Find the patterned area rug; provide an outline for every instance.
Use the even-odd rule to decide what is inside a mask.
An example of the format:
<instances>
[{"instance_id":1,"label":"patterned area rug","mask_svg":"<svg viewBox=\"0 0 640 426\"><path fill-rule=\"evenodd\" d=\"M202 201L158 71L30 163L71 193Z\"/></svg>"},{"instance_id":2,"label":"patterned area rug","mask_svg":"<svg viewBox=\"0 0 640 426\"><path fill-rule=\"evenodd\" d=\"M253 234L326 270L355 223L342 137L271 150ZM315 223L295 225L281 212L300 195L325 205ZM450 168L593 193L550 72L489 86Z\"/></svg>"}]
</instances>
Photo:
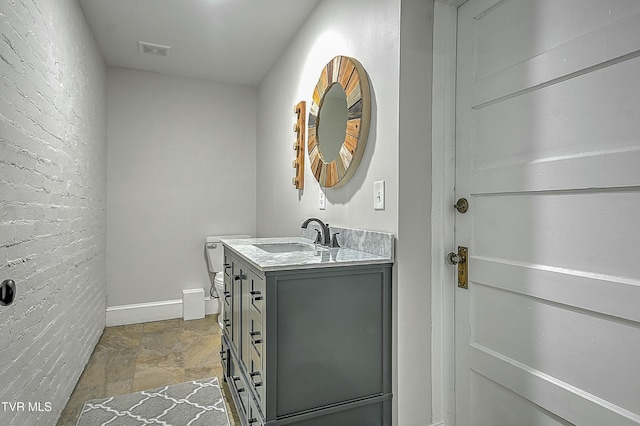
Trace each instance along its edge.
<instances>
[{"instance_id":1,"label":"patterned area rug","mask_svg":"<svg viewBox=\"0 0 640 426\"><path fill-rule=\"evenodd\" d=\"M213 378L198 380L110 398L87 401L77 422L77 426L95 426L99 425L120 426L156 425L173 426L229 426L229 419L217 376Z\"/></svg>"}]
</instances>

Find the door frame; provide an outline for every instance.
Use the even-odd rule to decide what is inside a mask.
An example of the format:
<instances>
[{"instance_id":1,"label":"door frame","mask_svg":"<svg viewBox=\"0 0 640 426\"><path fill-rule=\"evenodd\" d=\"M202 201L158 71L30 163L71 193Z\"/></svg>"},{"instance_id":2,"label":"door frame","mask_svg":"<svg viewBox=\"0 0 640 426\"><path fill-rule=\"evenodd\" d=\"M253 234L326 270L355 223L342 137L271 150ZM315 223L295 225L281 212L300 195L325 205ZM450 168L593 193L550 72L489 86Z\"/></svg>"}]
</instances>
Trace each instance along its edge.
<instances>
[{"instance_id":1,"label":"door frame","mask_svg":"<svg viewBox=\"0 0 640 426\"><path fill-rule=\"evenodd\" d=\"M433 425L451 426L455 424L455 372L454 297L455 293L454 276L454 268L445 263L445 254L453 250L454 242L455 150L455 117L457 46L457 9L468 0L434 0L432 116L432 191L431 224L432 233L431 244L432 261L431 280L432 316L431 333L432 363L431 367L432 387L432 413Z\"/></svg>"}]
</instances>

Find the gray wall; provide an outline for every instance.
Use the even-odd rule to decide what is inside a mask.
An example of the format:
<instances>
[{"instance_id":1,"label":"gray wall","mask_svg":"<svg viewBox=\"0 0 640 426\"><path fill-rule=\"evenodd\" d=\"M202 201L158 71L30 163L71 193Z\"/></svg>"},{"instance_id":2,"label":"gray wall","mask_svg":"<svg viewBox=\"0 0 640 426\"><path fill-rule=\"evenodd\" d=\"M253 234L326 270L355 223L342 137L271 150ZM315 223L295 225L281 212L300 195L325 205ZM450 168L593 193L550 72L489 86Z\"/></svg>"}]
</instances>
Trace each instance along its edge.
<instances>
[{"instance_id":1,"label":"gray wall","mask_svg":"<svg viewBox=\"0 0 640 426\"><path fill-rule=\"evenodd\" d=\"M432 2L421 0L323 0L259 87L257 166L257 231L259 236L299 235L301 221L314 215L336 226L392 232L397 236L397 259L394 269L394 425L425 425L431 422L431 377L430 258L431 88ZM352 56L360 61L369 74L372 92L372 123L366 150L358 171L344 187L327 190L327 210L318 210L319 186L310 172L307 156L305 168L305 190L299 191L291 185L294 135L291 129L294 122L293 105L304 99L310 108L313 89L325 64L336 55ZM373 181L386 180L386 203L384 212L373 209Z\"/></svg>"},{"instance_id":2,"label":"gray wall","mask_svg":"<svg viewBox=\"0 0 640 426\"><path fill-rule=\"evenodd\" d=\"M0 406L0 425L55 425L105 325L105 261L106 229L105 208L106 158L105 65L75 0L54 1L4 1L0 3L0 184L0 279L15 279L17 286L17 300L12 306L0 308L0 402L25 402L24 411L16 411ZM41 412L29 411L29 403L41 402Z\"/></svg>"},{"instance_id":3,"label":"gray wall","mask_svg":"<svg viewBox=\"0 0 640 426\"><path fill-rule=\"evenodd\" d=\"M397 304L397 367L396 376L399 384L400 396L398 400L399 424L428 424L432 414L431 375L431 285L431 219L431 134L431 103L432 90L433 2L421 0L402 0L401 23L400 82L399 89L400 97L399 154L398 169L399 179L396 279L394 298Z\"/></svg>"},{"instance_id":4,"label":"gray wall","mask_svg":"<svg viewBox=\"0 0 640 426\"><path fill-rule=\"evenodd\" d=\"M254 87L225 84L121 68L110 67L107 74L108 120L108 243L107 278L108 307L169 300L182 298L182 289L205 288L207 296L210 283L205 261L204 238L208 235L231 234L255 234L256 128L257 91Z\"/></svg>"}]
</instances>

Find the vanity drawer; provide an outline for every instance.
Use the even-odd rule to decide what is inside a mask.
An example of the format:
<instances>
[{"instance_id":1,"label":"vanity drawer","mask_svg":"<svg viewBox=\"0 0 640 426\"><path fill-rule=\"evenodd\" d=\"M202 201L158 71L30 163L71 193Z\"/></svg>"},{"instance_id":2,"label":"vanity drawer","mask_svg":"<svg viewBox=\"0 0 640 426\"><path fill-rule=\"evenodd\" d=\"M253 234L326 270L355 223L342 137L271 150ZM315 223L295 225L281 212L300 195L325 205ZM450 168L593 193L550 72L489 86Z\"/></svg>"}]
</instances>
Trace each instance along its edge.
<instances>
[{"instance_id":1,"label":"vanity drawer","mask_svg":"<svg viewBox=\"0 0 640 426\"><path fill-rule=\"evenodd\" d=\"M232 392L236 395L236 401L240 403L236 408L246 416L248 412L249 401L250 397L248 388L239 366L234 358L232 356L230 366L230 379L228 382Z\"/></svg>"},{"instance_id":2,"label":"vanity drawer","mask_svg":"<svg viewBox=\"0 0 640 426\"><path fill-rule=\"evenodd\" d=\"M220 354L223 373L225 381L230 374L229 365L229 360L230 354L229 347L226 336L222 336L221 343L221 349Z\"/></svg>"},{"instance_id":3,"label":"vanity drawer","mask_svg":"<svg viewBox=\"0 0 640 426\"><path fill-rule=\"evenodd\" d=\"M228 294L229 298L231 294L231 290L233 271L233 265L231 256L226 253L224 255L223 273L223 277L225 296Z\"/></svg>"},{"instance_id":4,"label":"vanity drawer","mask_svg":"<svg viewBox=\"0 0 640 426\"><path fill-rule=\"evenodd\" d=\"M225 303L225 304L223 312L223 318L222 322L223 326L223 336L225 336L230 339L231 337L231 308L230 304L225 301L221 303Z\"/></svg>"},{"instance_id":5,"label":"vanity drawer","mask_svg":"<svg viewBox=\"0 0 640 426\"><path fill-rule=\"evenodd\" d=\"M223 255L223 262L224 272L225 278L230 276L232 275L231 264L232 259L230 254L229 254L225 252Z\"/></svg>"},{"instance_id":6,"label":"vanity drawer","mask_svg":"<svg viewBox=\"0 0 640 426\"><path fill-rule=\"evenodd\" d=\"M261 360L262 358L264 337L262 320L260 314L256 312L252 309L250 313L249 326L249 341L251 346L251 350L252 354L255 352Z\"/></svg>"},{"instance_id":7,"label":"vanity drawer","mask_svg":"<svg viewBox=\"0 0 640 426\"><path fill-rule=\"evenodd\" d=\"M231 284L227 284L225 280L225 287L223 295L221 295L220 299L221 303L224 303L226 308L230 309L231 305L232 295L232 289Z\"/></svg>"},{"instance_id":8,"label":"vanity drawer","mask_svg":"<svg viewBox=\"0 0 640 426\"><path fill-rule=\"evenodd\" d=\"M257 399L258 406L262 409L264 409L265 397L264 398L266 386L264 371L262 358L258 355L256 351L252 349L251 354L249 380Z\"/></svg>"},{"instance_id":9,"label":"vanity drawer","mask_svg":"<svg viewBox=\"0 0 640 426\"><path fill-rule=\"evenodd\" d=\"M258 408L254 400L252 398L249 403L249 409L247 418L249 426L262 426L264 425L262 413Z\"/></svg>"},{"instance_id":10,"label":"vanity drawer","mask_svg":"<svg viewBox=\"0 0 640 426\"><path fill-rule=\"evenodd\" d=\"M252 272L250 272L249 277L249 290L251 307L255 310L261 314L263 313L264 299L265 295L264 286L264 280L262 279Z\"/></svg>"}]
</instances>

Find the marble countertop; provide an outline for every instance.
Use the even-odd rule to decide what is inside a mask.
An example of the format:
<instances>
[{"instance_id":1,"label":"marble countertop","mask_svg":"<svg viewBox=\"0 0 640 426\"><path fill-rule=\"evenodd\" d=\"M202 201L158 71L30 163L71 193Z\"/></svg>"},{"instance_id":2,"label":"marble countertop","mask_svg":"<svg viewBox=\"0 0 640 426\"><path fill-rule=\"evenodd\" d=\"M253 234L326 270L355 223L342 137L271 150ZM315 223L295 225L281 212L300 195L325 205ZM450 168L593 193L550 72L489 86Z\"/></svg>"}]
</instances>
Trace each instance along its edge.
<instances>
[{"instance_id":1,"label":"marble countertop","mask_svg":"<svg viewBox=\"0 0 640 426\"><path fill-rule=\"evenodd\" d=\"M353 265L384 264L394 262L391 257L382 256L348 248L330 248L314 245L312 240L300 237L280 237L276 238L222 239L223 245L239 255L262 272L280 270L304 269ZM309 247L309 251L297 251L278 253L268 252L255 245L261 244L301 244Z\"/></svg>"}]
</instances>

